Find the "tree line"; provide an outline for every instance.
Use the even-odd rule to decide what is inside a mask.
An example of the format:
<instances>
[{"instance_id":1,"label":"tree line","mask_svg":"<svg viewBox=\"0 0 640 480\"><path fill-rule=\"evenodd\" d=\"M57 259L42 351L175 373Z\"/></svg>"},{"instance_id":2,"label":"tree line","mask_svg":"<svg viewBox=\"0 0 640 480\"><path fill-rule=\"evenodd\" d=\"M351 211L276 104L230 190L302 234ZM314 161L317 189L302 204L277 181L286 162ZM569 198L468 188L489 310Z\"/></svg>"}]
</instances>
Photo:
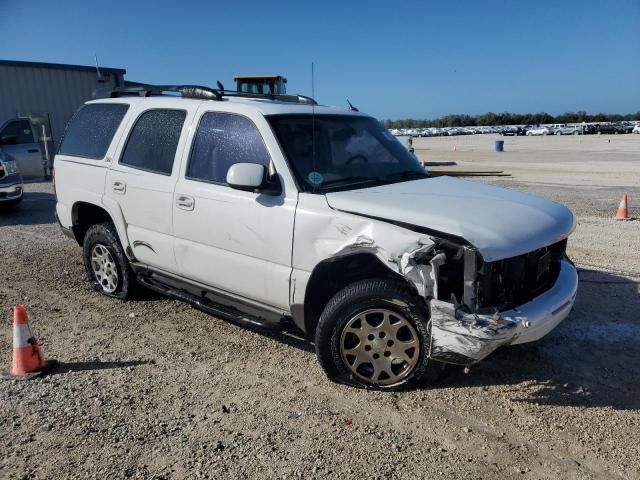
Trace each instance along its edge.
<instances>
[{"instance_id":1,"label":"tree line","mask_svg":"<svg viewBox=\"0 0 640 480\"><path fill-rule=\"evenodd\" d=\"M429 120L406 119L396 120L383 120L384 126L389 129L400 128L460 127L471 126L523 125L531 125L561 123L604 122L617 122L625 120L640 120L640 112L629 114L589 114L583 111L569 112L554 116L545 112L524 114L510 113L496 113L490 112L475 116L460 114L449 115Z\"/></svg>"}]
</instances>

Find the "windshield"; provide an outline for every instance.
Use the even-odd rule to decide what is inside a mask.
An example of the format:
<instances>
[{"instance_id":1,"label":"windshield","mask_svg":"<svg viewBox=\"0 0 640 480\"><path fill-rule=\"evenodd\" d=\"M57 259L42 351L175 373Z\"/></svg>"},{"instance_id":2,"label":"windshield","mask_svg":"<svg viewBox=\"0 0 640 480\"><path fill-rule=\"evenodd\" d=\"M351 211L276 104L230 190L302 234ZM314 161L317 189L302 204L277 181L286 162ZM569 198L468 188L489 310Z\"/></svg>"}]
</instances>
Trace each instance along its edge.
<instances>
[{"instance_id":1,"label":"windshield","mask_svg":"<svg viewBox=\"0 0 640 480\"><path fill-rule=\"evenodd\" d=\"M379 122L370 117L350 115L316 115L315 119L310 115L277 115L267 117L302 188L306 191L319 192L366 187L378 184L391 183L428 177L427 174L416 158L387 130L381 126ZM315 146L312 140L314 135L315 131Z\"/></svg>"}]
</instances>

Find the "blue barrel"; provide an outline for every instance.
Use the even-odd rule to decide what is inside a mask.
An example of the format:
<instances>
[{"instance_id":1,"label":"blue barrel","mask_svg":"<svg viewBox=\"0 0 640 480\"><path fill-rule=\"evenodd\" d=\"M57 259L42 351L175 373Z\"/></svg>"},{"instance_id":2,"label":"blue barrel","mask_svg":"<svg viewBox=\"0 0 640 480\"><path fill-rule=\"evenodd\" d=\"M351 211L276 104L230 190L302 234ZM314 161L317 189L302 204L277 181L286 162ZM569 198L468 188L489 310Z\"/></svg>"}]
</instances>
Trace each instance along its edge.
<instances>
[{"instance_id":1,"label":"blue barrel","mask_svg":"<svg viewBox=\"0 0 640 480\"><path fill-rule=\"evenodd\" d=\"M496 140L495 143L495 151L498 152L503 152L504 148L504 141L502 140Z\"/></svg>"}]
</instances>

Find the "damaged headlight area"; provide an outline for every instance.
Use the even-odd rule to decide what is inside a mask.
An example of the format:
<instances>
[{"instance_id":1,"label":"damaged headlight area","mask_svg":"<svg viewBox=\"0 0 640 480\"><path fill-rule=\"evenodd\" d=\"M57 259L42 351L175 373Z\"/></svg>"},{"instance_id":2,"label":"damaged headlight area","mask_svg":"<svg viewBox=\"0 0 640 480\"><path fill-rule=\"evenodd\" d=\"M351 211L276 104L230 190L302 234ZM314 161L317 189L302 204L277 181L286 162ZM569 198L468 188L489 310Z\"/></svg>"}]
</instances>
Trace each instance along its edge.
<instances>
[{"instance_id":1,"label":"damaged headlight area","mask_svg":"<svg viewBox=\"0 0 640 480\"><path fill-rule=\"evenodd\" d=\"M567 316L574 299L577 286L577 276L573 267L565 258L566 240L519 256L492 262L485 262L475 247L437 238L436 243L424 262L429 263L433 283L431 301L432 342L430 356L435 359L454 364L469 365L481 360L502 345L515 342L531 324L529 316L520 313L518 307L543 297L544 308L535 310L535 321L546 326L543 335ZM565 268L563 285L558 287L563 264ZM550 291L560 288L560 292Z\"/></svg>"},{"instance_id":2,"label":"damaged headlight area","mask_svg":"<svg viewBox=\"0 0 640 480\"><path fill-rule=\"evenodd\" d=\"M515 257L492 262L485 262L475 248L465 245L457 245L449 241L439 241L436 250L445 254L445 260L438 268L437 279L437 293L434 298L464 307L468 313L494 313L526 303L552 287L558 278L561 260L565 257L566 239L552 245Z\"/></svg>"}]
</instances>

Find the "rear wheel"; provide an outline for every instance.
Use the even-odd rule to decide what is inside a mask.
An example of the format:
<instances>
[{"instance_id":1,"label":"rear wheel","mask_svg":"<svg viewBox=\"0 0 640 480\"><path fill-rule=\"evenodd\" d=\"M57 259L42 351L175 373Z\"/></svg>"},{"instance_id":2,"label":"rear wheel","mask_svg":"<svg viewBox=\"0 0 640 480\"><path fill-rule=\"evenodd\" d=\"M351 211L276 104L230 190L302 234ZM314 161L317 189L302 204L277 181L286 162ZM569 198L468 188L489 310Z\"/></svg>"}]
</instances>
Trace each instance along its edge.
<instances>
[{"instance_id":1,"label":"rear wheel","mask_svg":"<svg viewBox=\"0 0 640 480\"><path fill-rule=\"evenodd\" d=\"M336 381L366 388L393 390L431 383L437 379L443 365L428 358L430 342L430 326L428 310L424 302L419 298L402 282L388 279L368 279L351 284L336 294L327 305L321 316L316 332L316 352L320 363L329 378Z\"/></svg>"},{"instance_id":2,"label":"rear wheel","mask_svg":"<svg viewBox=\"0 0 640 480\"><path fill-rule=\"evenodd\" d=\"M85 269L89 282L95 290L105 295L122 299L130 297L134 290L136 285L135 275L132 271L119 240L115 226L109 222L92 225L85 234L83 245L83 254Z\"/></svg>"}]
</instances>

